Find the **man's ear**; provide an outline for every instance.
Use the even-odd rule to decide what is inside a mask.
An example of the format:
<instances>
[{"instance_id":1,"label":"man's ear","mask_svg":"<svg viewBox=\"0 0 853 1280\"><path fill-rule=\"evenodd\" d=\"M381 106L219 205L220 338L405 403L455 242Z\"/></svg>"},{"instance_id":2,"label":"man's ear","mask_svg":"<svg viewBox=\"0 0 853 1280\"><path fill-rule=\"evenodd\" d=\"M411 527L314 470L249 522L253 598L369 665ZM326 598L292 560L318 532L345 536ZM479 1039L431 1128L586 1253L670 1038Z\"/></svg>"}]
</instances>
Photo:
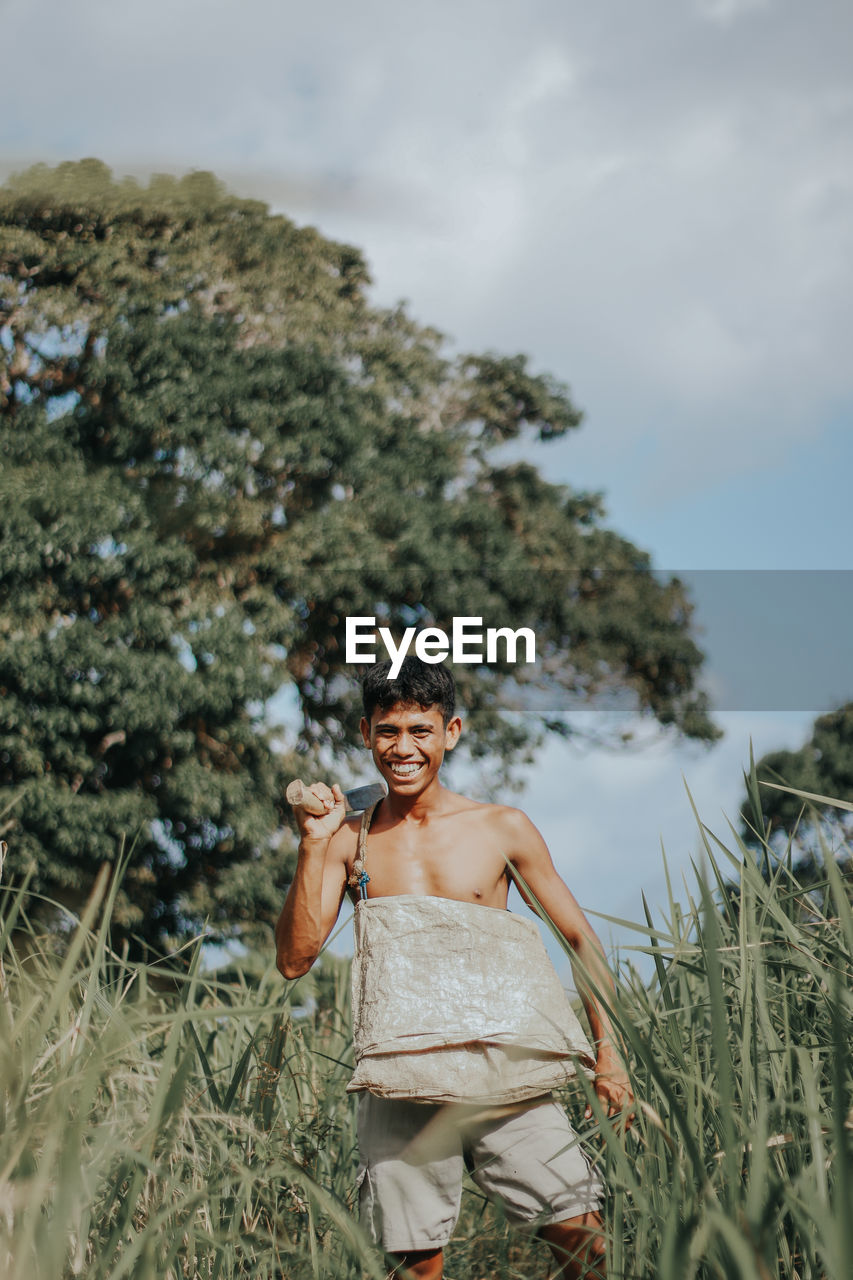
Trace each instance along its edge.
<instances>
[{"instance_id":1,"label":"man's ear","mask_svg":"<svg viewBox=\"0 0 853 1280\"><path fill-rule=\"evenodd\" d=\"M360 721L360 730L364 746L369 749L371 747L370 736L370 727L366 718L362 717Z\"/></svg>"},{"instance_id":2,"label":"man's ear","mask_svg":"<svg viewBox=\"0 0 853 1280\"><path fill-rule=\"evenodd\" d=\"M460 736L462 728L462 722L460 716L454 716L449 720L445 730L446 737L445 746L446 751L452 750L455 746Z\"/></svg>"}]
</instances>

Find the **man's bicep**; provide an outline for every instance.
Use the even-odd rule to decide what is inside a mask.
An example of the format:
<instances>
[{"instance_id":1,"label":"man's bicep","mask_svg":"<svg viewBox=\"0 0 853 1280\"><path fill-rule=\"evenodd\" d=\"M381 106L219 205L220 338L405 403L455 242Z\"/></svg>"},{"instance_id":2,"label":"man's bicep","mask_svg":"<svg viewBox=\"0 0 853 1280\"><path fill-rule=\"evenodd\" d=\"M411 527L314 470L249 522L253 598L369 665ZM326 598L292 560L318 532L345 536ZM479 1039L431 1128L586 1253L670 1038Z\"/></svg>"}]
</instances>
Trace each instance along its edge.
<instances>
[{"instance_id":1,"label":"man's bicep","mask_svg":"<svg viewBox=\"0 0 853 1280\"><path fill-rule=\"evenodd\" d=\"M521 890L523 880L535 891L536 884L542 885L551 874L556 874L552 858L542 835L526 815L518 810L509 810L507 822L507 855L511 874Z\"/></svg>"},{"instance_id":2,"label":"man's bicep","mask_svg":"<svg viewBox=\"0 0 853 1280\"><path fill-rule=\"evenodd\" d=\"M589 926L577 901L557 870L543 837L525 815L519 815L525 820L526 826L516 822L516 838L518 842L510 858L510 873L523 898L533 910L537 910L537 903L547 914L570 944L575 946L582 934L589 931Z\"/></svg>"}]
</instances>

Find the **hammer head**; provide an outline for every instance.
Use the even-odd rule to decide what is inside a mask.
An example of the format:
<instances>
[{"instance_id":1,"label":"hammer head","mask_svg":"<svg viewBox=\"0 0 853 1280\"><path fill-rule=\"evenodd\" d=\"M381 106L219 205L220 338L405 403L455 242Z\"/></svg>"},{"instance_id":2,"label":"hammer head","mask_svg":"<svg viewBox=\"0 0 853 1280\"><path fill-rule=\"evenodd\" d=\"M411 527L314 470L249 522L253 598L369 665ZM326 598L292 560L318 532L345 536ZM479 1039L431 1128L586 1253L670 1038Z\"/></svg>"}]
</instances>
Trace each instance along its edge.
<instances>
[{"instance_id":1,"label":"hammer head","mask_svg":"<svg viewBox=\"0 0 853 1280\"><path fill-rule=\"evenodd\" d=\"M347 814L358 814L383 799L387 793L382 783L372 783L349 790L344 793Z\"/></svg>"}]
</instances>

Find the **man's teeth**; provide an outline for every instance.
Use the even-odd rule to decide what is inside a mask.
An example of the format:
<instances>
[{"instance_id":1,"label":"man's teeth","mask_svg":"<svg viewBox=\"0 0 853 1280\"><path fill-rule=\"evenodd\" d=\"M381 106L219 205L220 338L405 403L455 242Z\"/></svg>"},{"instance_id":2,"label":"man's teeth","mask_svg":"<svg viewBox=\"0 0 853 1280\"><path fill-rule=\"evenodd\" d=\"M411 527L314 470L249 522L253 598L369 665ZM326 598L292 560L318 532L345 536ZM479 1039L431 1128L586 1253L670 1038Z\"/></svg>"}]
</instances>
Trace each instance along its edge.
<instances>
[{"instance_id":1,"label":"man's teeth","mask_svg":"<svg viewBox=\"0 0 853 1280\"><path fill-rule=\"evenodd\" d=\"M418 771L419 765L415 764L410 764L402 765L392 764L391 767L392 772L397 776L409 776Z\"/></svg>"}]
</instances>

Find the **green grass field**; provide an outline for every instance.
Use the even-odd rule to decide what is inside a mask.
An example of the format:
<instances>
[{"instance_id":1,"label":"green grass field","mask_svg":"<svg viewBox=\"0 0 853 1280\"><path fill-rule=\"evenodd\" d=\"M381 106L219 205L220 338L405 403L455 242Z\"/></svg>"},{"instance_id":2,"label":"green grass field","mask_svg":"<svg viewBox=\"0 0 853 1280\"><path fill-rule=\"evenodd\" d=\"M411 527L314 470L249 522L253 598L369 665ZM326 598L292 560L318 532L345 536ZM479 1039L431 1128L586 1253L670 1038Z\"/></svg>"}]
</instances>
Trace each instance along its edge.
<instances>
[{"instance_id":1,"label":"green grass field","mask_svg":"<svg viewBox=\"0 0 853 1280\"><path fill-rule=\"evenodd\" d=\"M60 937L39 938L28 923L28 890L7 877L0 884L0 1276L5 1280L237 1280L382 1277L385 1263L362 1236L352 1210L357 1162L353 1101L344 1091L350 1068L347 965L331 958L299 983L284 984L273 968L202 973L200 943L158 965L136 966L109 950L110 885L105 875L81 920ZM805 891L782 859L766 876L732 836L722 844L701 827L707 855L692 887L634 924L638 952L652 957L653 969L621 961L615 1011L627 1048L640 1110L627 1136L600 1118L588 1139L608 1185L609 1276L656 1279L849 1280L853 1274L853 919L849 888L829 855L823 884ZM507 1230L471 1185L445 1267L452 1280L545 1276L549 1265L543 1246ZM568 1103L579 1118L589 1095L585 1082Z\"/></svg>"}]
</instances>

